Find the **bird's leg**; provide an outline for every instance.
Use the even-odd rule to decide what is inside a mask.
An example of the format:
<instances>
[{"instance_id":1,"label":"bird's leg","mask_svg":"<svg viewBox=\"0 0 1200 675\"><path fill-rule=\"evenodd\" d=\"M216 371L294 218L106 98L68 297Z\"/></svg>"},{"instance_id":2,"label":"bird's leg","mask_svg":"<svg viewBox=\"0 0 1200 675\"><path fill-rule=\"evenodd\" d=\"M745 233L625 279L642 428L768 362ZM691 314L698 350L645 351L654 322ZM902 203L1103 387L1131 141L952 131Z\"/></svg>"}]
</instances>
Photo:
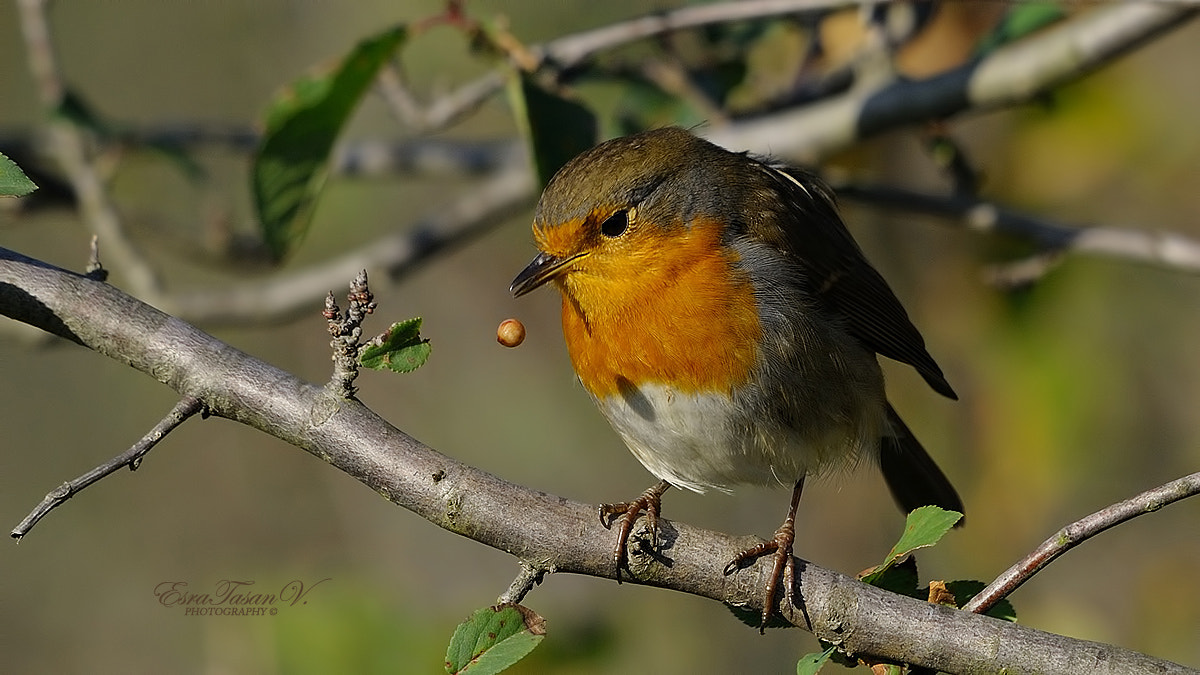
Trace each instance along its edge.
<instances>
[{"instance_id":1,"label":"bird's leg","mask_svg":"<svg viewBox=\"0 0 1200 675\"><path fill-rule=\"evenodd\" d=\"M644 510L646 514L653 548L658 546L658 520L662 494L672 486L665 480L660 480L657 484L649 488L639 497L633 501L611 504L604 504L599 507L599 515L601 523L605 528L611 528L615 516L619 516L620 526L616 545L614 551L614 561L616 568L616 579L619 584L622 567L628 568L627 544L632 528L638 517Z\"/></svg>"},{"instance_id":2,"label":"bird's leg","mask_svg":"<svg viewBox=\"0 0 1200 675\"><path fill-rule=\"evenodd\" d=\"M724 569L724 574L728 575L742 567L743 563L751 562L768 553L773 553L773 567L765 588L765 596L760 625L760 633L765 633L765 628L769 618L774 609L776 596L779 584L786 570L788 579L794 580L794 560L791 555L795 536L794 522L805 479L801 477L795 485L788 514L784 522L776 531L772 539L758 544L739 553ZM790 597L791 587L785 589L785 596Z\"/></svg>"}]
</instances>

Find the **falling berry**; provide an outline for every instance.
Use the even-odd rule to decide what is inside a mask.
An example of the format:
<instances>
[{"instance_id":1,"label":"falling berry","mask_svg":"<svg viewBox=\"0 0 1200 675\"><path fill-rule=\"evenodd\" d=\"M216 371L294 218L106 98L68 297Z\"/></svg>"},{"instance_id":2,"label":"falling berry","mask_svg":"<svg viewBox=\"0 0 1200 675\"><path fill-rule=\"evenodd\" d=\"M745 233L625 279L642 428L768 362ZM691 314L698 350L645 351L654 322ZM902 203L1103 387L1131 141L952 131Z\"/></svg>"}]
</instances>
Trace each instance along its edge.
<instances>
[{"instance_id":1,"label":"falling berry","mask_svg":"<svg viewBox=\"0 0 1200 675\"><path fill-rule=\"evenodd\" d=\"M526 332L524 325L518 319L506 319L498 325L497 334L497 341L502 345L506 347L513 348L519 346L524 340Z\"/></svg>"}]
</instances>

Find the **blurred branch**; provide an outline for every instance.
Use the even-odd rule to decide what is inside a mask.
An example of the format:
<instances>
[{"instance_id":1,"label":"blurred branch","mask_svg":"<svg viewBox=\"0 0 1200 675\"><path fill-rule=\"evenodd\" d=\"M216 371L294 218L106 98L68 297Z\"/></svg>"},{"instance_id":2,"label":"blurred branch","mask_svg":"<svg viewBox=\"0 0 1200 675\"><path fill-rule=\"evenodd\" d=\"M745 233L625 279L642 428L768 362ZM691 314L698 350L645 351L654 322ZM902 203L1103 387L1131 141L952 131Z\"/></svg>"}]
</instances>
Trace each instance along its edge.
<instances>
[{"instance_id":1,"label":"blurred branch","mask_svg":"<svg viewBox=\"0 0 1200 675\"><path fill-rule=\"evenodd\" d=\"M405 174L434 175L480 175L519 165L524 156L523 144L515 139L485 140L464 140L440 138L411 138L397 141L364 139L343 141L335 146L331 159L331 173L353 177L393 176ZM247 154L254 152L260 142L260 134L249 126L213 124L202 122L179 122L175 123L120 129L110 138L111 142L130 148L155 148L183 152L192 151L205 146L213 146ZM0 128L0 150L25 167L36 166L31 129ZM46 179L40 176L39 188Z\"/></svg>"},{"instance_id":2,"label":"blurred branch","mask_svg":"<svg viewBox=\"0 0 1200 675\"><path fill-rule=\"evenodd\" d=\"M281 371L107 285L0 248L0 313L84 345L145 373L187 397L201 401L209 413L251 426L307 451L359 480L382 496L444 528L513 555L531 568L521 579L552 571L614 578L611 535L595 518L596 508L518 486L440 454L388 424L355 399L347 399ZM1012 671L1058 673L1089 672L1102 663L1109 673L1187 673L1185 667L1116 647L1066 638L984 616L918 601L879 589L796 559L798 605L780 608L786 619L851 652L953 672ZM662 550L670 565L631 550L631 581L685 592L758 611L768 564L759 563L726 577L721 568L752 541L660 519Z\"/></svg>"},{"instance_id":3,"label":"blurred branch","mask_svg":"<svg viewBox=\"0 0 1200 675\"><path fill-rule=\"evenodd\" d=\"M418 131L425 130L424 114L418 102L410 90L402 69L397 64L394 60L381 70L376 83L376 89L397 121Z\"/></svg>"},{"instance_id":4,"label":"blurred branch","mask_svg":"<svg viewBox=\"0 0 1200 675\"><path fill-rule=\"evenodd\" d=\"M153 302L160 296L162 288L160 279L126 235L119 216L94 165L89 157L83 131L73 124L61 119L52 119L48 126L48 146L73 188L83 218L87 224L103 241L107 252L114 260L115 266L138 294ZM18 7L28 60L44 110L52 116L61 104L65 91L51 40L45 13L46 0L19 0Z\"/></svg>"},{"instance_id":5,"label":"blurred branch","mask_svg":"<svg viewBox=\"0 0 1200 675\"><path fill-rule=\"evenodd\" d=\"M888 130L919 122L946 118L967 111L979 111L1026 102L1057 86L1078 79L1160 33L1179 26L1195 16L1200 7L1192 3L1168 4L1149 2L1132 2L1103 5L947 72L920 80L899 79L852 88L844 94L808 105L713 130L706 136L717 144L731 148L769 149L772 153L794 157L810 164L863 138Z\"/></svg>"},{"instance_id":6,"label":"blurred branch","mask_svg":"<svg viewBox=\"0 0 1200 675\"><path fill-rule=\"evenodd\" d=\"M966 604L963 610L980 613L986 612L1000 600L1012 593L1041 569L1060 556L1095 535L1138 516L1154 512L1169 504L1200 493L1200 471L1142 493L1132 498L1107 507L1061 529L1026 557L1012 566Z\"/></svg>"},{"instance_id":7,"label":"blurred branch","mask_svg":"<svg viewBox=\"0 0 1200 675\"><path fill-rule=\"evenodd\" d=\"M740 0L735 2L714 3L661 12L558 38L541 45L529 46L528 51L539 66L550 66L563 70L573 68L599 52L666 33L713 24L853 6L858 6L853 0ZM482 102L502 89L506 81L505 75L497 69L463 86L432 104L426 112L425 128L431 130L444 128L476 109Z\"/></svg>"},{"instance_id":8,"label":"blurred branch","mask_svg":"<svg viewBox=\"0 0 1200 675\"><path fill-rule=\"evenodd\" d=\"M1013 285L1030 282L1044 274L1066 254L1087 254L1145 263L1193 274L1200 274L1200 242L1177 233L1104 226L1070 226L1019 213L967 194L933 195L884 186L870 186L858 184L834 184L835 191L840 197L887 209L898 209L929 214L957 220L962 227L973 231L1015 237L1032 243L1042 251L1028 259L992 271L993 282Z\"/></svg>"},{"instance_id":9,"label":"blurred branch","mask_svg":"<svg viewBox=\"0 0 1200 675\"><path fill-rule=\"evenodd\" d=\"M64 483L46 495L42 502L31 511L11 532L12 537L20 541L37 523L51 511L87 487L126 466L132 471L136 471L145 456L160 440L190 417L203 411L203 405L199 399L185 395L163 419L127 451L77 478Z\"/></svg>"},{"instance_id":10,"label":"blurred branch","mask_svg":"<svg viewBox=\"0 0 1200 675\"><path fill-rule=\"evenodd\" d=\"M319 301L330 288L339 287L361 270L383 270L382 278L396 281L435 253L464 241L529 208L533 198L534 180L529 171L523 167L503 170L470 190L470 196L436 208L403 231L394 232L346 254L294 272L277 274L263 281L252 281L216 289L172 294L161 299L158 306L187 320L208 324L278 320L319 308Z\"/></svg>"}]
</instances>

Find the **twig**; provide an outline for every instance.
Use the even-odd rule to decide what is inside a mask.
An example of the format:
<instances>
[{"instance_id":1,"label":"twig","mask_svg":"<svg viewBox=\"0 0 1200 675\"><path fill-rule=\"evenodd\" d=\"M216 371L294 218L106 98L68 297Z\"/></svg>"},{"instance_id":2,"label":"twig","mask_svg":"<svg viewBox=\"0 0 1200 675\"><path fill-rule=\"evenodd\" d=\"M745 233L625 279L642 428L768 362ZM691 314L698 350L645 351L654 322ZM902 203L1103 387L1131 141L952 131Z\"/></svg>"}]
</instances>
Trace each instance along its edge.
<instances>
[{"instance_id":1,"label":"twig","mask_svg":"<svg viewBox=\"0 0 1200 675\"><path fill-rule=\"evenodd\" d=\"M351 176L371 176L389 174L412 173L427 175L464 175L483 174L520 167L524 162L525 152L523 144L516 140L480 141L466 142L433 138L427 139L411 139L396 143L373 141L350 142L336 146L331 157L331 172Z\"/></svg>"},{"instance_id":2,"label":"twig","mask_svg":"<svg viewBox=\"0 0 1200 675\"><path fill-rule=\"evenodd\" d=\"M844 0L743 0L745 1L705 4L648 15L553 40L540 47L530 48L544 58L554 61L559 67L568 68L578 65L596 53L632 42L667 33L718 23L758 19L782 15L821 11L856 5L855 2Z\"/></svg>"},{"instance_id":3,"label":"twig","mask_svg":"<svg viewBox=\"0 0 1200 675\"><path fill-rule=\"evenodd\" d=\"M204 405L199 399L185 395L163 419L127 451L96 467L75 479L64 483L49 493L45 497L11 532L11 536L18 541L27 534L39 521L53 510L87 487L126 466L132 471L137 470L145 455L169 433L190 417L204 410Z\"/></svg>"},{"instance_id":4,"label":"twig","mask_svg":"<svg viewBox=\"0 0 1200 675\"><path fill-rule=\"evenodd\" d=\"M376 89L392 114L401 123L419 132L425 130L425 116L420 105L409 89L403 71L394 60L382 68L377 78Z\"/></svg>"},{"instance_id":5,"label":"twig","mask_svg":"<svg viewBox=\"0 0 1200 675\"><path fill-rule=\"evenodd\" d=\"M479 78L459 87L448 94L430 103L425 114L425 128L430 131L440 130L450 126L475 111L496 93L502 89L507 81L506 75L498 70L493 70Z\"/></svg>"},{"instance_id":6,"label":"twig","mask_svg":"<svg viewBox=\"0 0 1200 675\"><path fill-rule=\"evenodd\" d=\"M1010 269L1004 266L991 272L996 282L1026 283L1049 270L1064 254L1088 254L1155 265L1182 272L1200 275L1200 242L1178 233L1106 226L1080 226L1066 225L1023 214L966 194L934 195L890 187L835 182L834 187L839 197L889 209L900 209L955 219L962 227L975 231L1015 237L1032 243L1041 250L1031 258L1017 263Z\"/></svg>"},{"instance_id":7,"label":"twig","mask_svg":"<svg viewBox=\"0 0 1200 675\"><path fill-rule=\"evenodd\" d=\"M333 352L334 372L326 387L342 398L353 398L357 390L353 383L357 377L359 368L360 339L362 334L362 325L367 315L372 314L376 308L374 297L368 287L367 271L363 269L357 274L351 283L347 298L348 308L343 316L331 290L326 297L323 313L328 323L328 330L333 338L329 344Z\"/></svg>"},{"instance_id":8,"label":"twig","mask_svg":"<svg viewBox=\"0 0 1200 675\"><path fill-rule=\"evenodd\" d=\"M1064 260L1063 249L1053 249L1034 254L1011 262L990 265L985 267L982 275L985 282L999 289L1012 290L1027 288L1048 274Z\"/></svg>"},{"instance_id":9,"label":"twig","mask_svg":"<svg viewBox=\"0 0 1200 675\"><path fill-rule=\"evenodd\" d=\"M497 604L518 604L536 585L540 584L548 570L536 567L527 561L520 561L520 571L507 590L497 600Z\"/></svg>"},{"instance_id":10,"label":"twig","mask_svg":"<svg viewBox=\"0 0 1200 675\"><path fill-rule=\"evenodd\" d=\"M1138 516L1154 512L1169 504L1200 493L1200 471L1140 494L1132 498L1107 507L1063 528L1023 559L1008 569L966 604L962 609L978 613L985 613L1000 600L1010 594L1041 569L1061 555L1082 542L1108 529Z\"/></svg>"},{"instance_id":11,"label":"twig","mask_svg":"<svg viewBox=\"0 0 1200 675\"><path fill-rule=\"evenodd\" d=\"M98 235L93 234L90 247L88 263L85 268L85 274L90 278L103 282L107 280L108 272L103 266L100 260L99 253Z\"/></svg>"}]
</instances>

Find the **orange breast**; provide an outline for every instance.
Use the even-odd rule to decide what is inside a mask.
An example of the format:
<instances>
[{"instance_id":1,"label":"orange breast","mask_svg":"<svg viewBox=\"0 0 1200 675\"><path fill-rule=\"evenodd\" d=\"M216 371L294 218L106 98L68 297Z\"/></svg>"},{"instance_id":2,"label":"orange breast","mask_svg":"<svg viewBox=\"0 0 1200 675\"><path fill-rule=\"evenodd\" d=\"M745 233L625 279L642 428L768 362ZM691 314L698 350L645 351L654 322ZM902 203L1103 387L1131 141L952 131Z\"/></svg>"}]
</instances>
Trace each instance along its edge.
<instances>
[{"instance_id":1,"label":"orange breast","mask_svg":"<svg viewBox=\"0 0 1200 675\"><path fill-rule=\"evenodd\" d=\"M678 228L643 242L646 255L632 255L592 273L571 274L558 282L563 292L563 328L568 349L581 382L594 395L601 398L618 394L622 389L650 382L668 385L683 393L728 392L748 379L756 362L761 329L750 279L733 265L737 254L720 246L720 228L712 223L698 222L687 228Z\"/></svg>"}]
</instances>

